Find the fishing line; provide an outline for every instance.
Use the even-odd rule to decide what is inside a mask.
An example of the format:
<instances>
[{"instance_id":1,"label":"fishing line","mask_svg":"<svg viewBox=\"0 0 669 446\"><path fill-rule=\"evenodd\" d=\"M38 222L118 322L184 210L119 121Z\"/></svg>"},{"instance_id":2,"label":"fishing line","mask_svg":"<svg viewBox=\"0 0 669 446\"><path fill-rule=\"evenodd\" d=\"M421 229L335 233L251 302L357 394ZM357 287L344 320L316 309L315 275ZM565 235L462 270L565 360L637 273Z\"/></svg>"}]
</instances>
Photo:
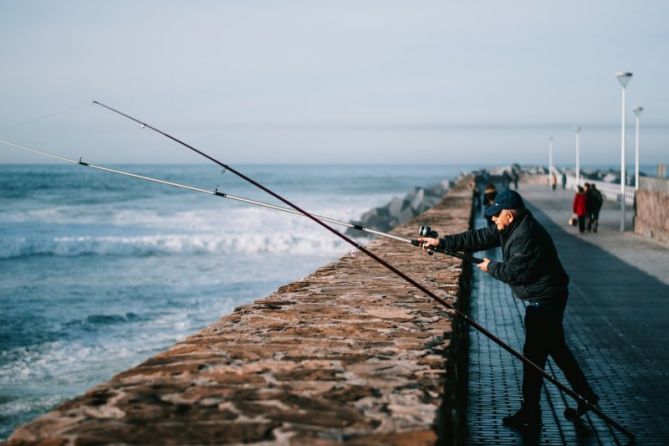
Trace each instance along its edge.
<instances>
[{"instance_id":1,"label":"fishing line","mask_svg":"<svg viewBox=\"0 0 669 446\"><path fill-rule=\"evenodd\" d=\"M88 106L88 104L79 104L72 107L61 110L38 116L4 127L0 127L0 131L3 131L12 129L37 122L43 120L56 116L74 111Z\"/></svg>"},{"instance_id":2,"label":"fishing line","mask_svg":"<svg viewBox=\"0 0 669 446\"><path fill-rule=\"evenodd\" d=\"M282 196L226 164L169 134L118 110L97 101L93 101L94 104L126 118L167 138L211 161L249 183L257 187L310 219L338 237L344 240L400 277L446 308L451 310L470 325L521 361L533 369L577 401L582 402L594 413L607 423L625 434L630 440L630 444L634 443L635 435L602 412L599 408L591 403L586 399L561 383L555 378L472 319L456 307L450 304L410 277L350 238L336 230L324 222L319 220L314 216L291 202Z\"/></svg>"}]
</instances>

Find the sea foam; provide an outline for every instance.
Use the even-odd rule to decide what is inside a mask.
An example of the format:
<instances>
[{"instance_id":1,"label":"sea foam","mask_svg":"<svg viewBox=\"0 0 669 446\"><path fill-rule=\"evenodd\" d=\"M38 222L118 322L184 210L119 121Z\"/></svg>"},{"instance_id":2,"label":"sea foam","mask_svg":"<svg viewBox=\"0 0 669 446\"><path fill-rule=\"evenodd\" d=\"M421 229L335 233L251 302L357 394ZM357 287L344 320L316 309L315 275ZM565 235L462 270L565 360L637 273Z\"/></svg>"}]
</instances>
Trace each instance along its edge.
<instances>
[{"instance_id":1,"label":"sea foam","mask_svg":"<svg viewBox=\"0 0 669 446\"><path fill-rule=\"evenodd\" d=\"M283 233L269 235L257 234L241 235L167 234L140 236L69 236L49 238L28 238L0 239L0 258L5 259L40 255L61 256L67 257L89 255L118 256L139 256L197 254L201 255L224 254L242 254L249 255L269 253L302 254L310 254L316 252L323 254L335 254L344 252L344 242L327 235L303 234L299 235Z\"/></svg>"}]
</instances>

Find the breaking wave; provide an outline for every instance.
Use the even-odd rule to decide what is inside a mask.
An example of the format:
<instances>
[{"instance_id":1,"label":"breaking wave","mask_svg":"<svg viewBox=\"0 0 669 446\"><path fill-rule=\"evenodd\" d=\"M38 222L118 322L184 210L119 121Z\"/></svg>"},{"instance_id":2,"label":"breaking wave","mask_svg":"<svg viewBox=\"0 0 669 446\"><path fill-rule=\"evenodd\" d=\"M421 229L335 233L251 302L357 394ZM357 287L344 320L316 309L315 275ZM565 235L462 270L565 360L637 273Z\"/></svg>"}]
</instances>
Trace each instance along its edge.
<instances>
[{"instance_id":1,"label":"breaking wave","mask_svg":"<svg viewBox=\"0 0 669 446\"><path fill-rule=\"evenodd\" d=\"M242 235L170 234L133 236L67 236L47 238L32 238L20 237L8 239L0 239L0 258L4 259L34 256L60 256L69 257L90 255L109 256L144 256L167 255L209 255L239 253L248 255L274 253L301 255L319 253L329 255L338 254L345 250L343 242L326 234L292 234L281 233L265 235L254 234Z\"/></svg>"}]
</instances>

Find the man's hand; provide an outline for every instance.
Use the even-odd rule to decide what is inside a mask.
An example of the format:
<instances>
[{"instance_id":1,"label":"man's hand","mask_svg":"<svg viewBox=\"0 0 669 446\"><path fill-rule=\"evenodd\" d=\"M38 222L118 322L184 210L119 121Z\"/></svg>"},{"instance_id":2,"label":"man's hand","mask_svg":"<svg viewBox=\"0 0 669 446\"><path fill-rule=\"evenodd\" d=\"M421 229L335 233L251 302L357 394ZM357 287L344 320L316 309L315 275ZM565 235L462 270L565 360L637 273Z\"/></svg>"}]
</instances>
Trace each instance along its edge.
<instances>
[{"instance_id":1,"label":"man's hand","mask_svg":"<svg viewBox=\"0 0 669 446\"><path fill-rule=\"evenodd\" d=\"M438 238L434 238L422 237L417 239L420 243L422 248L427 251L432 251L439 247L440 242Z\"/></svg>"},{"instance_id":2,"label":"man's hand","mask_svg":"<svg viewBox=\"0 0 669 446\"><path fill-rule=\"evenodd\" d=\"M484 261L476 266L481 270L485 272L488 272L488 268L490 261L490 259L486 257L482 260Z\"/></svg>"}]
</instances>

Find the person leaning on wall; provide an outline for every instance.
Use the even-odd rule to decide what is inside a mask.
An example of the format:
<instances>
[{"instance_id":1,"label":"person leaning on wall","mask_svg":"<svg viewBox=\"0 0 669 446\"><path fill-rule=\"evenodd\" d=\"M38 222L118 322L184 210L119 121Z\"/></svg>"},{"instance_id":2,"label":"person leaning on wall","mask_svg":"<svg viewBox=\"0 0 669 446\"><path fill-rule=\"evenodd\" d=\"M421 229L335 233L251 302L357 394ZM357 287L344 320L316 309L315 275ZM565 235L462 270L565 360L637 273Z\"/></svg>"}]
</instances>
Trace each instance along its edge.
<instances>
[{"instance_id":1,"label":"person leaning on wall","mask_svg":"<svg viewBox=\"0 0 669 446\"><path fill-rule=\"evenodd\" d=\"M502 248L503 260L493 260L485 258L478 268L510 286L516 297L528 303L524 320L526 335L523 351L524 356L543 370L549 354L563 372L573 390L592 404L596 404L599 398L594 392L566 343L563 325L563 317L568 297L568 277L559 259L556 248L549 234L525 206L521 196L516 191L508 190L499 194L492 205L484 212L493 220L495 227L487 227L438 238L420 238L419 241L425 249L436 249L449 252L463 251L468 252L480 251L498 247ZM543 375L524 363L522 389L523 403L517 412L502 419L504 425L525 430L533 434L540 430L541 420L540 400ZM587 403L579 402L576 412L579 417L589 409Z\"/></svg>"}]
</instances>

